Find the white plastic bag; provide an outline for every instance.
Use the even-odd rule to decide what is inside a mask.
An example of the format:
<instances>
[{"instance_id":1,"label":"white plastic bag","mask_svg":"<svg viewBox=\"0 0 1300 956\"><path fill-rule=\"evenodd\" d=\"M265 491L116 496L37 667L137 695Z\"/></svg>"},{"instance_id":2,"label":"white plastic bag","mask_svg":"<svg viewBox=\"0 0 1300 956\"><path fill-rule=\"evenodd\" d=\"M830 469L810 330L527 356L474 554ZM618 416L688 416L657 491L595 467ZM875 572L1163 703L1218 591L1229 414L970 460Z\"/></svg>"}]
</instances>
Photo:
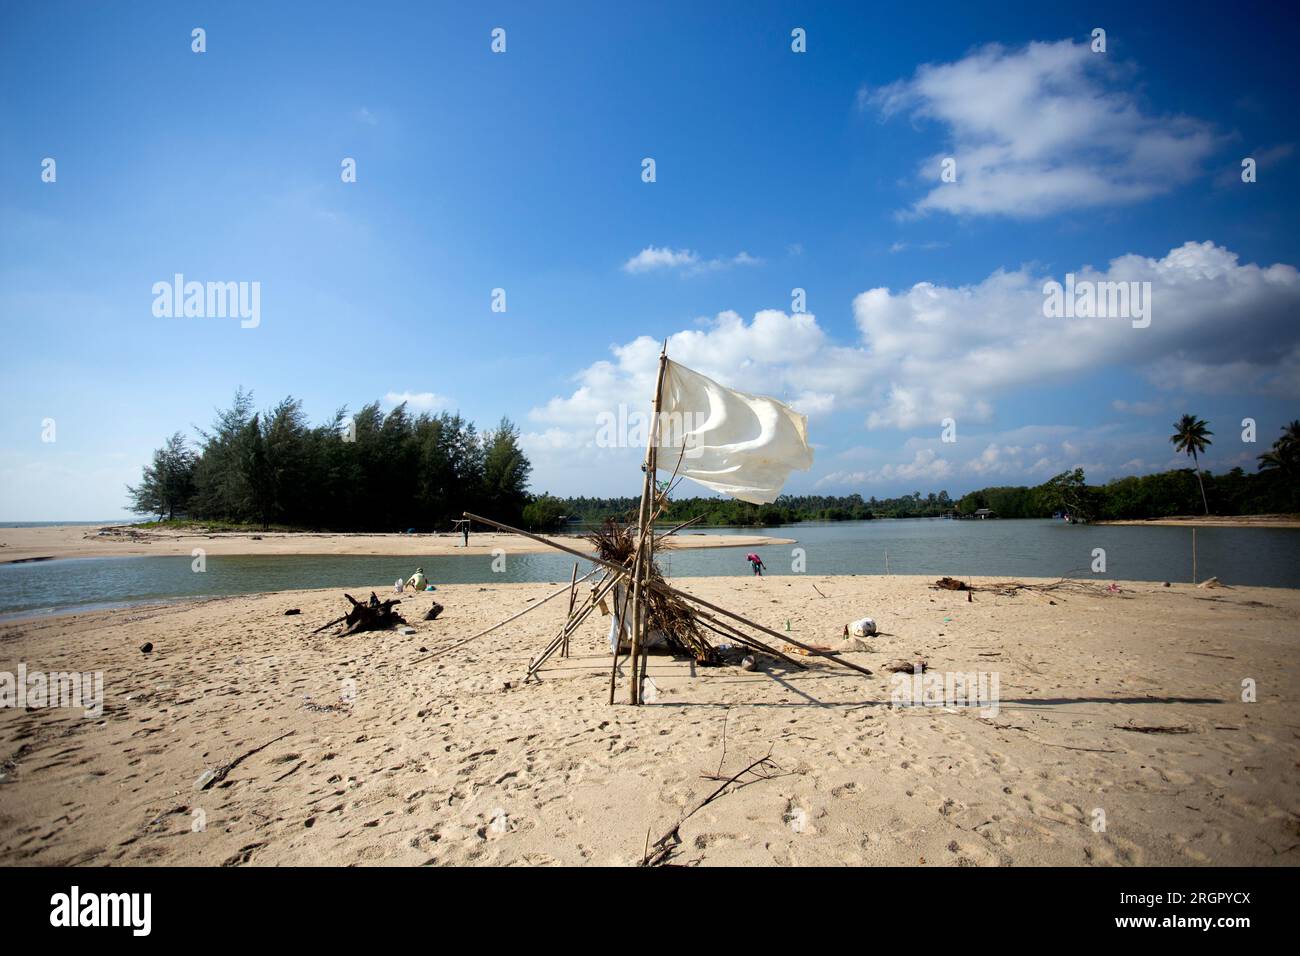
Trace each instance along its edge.
<instances>
[{"instance_id":1,"label":"white plastic bag","mask_svg":"<svg viewBox=\"0 0 1300 956\"><path fill-rule=\"evenodd\" d=\"M853 622L849 626L849 630L850 636L860 638L874 636L877 632L875 621L869 617L865 617L861 619Z\"/></svg>"}]
</instances>

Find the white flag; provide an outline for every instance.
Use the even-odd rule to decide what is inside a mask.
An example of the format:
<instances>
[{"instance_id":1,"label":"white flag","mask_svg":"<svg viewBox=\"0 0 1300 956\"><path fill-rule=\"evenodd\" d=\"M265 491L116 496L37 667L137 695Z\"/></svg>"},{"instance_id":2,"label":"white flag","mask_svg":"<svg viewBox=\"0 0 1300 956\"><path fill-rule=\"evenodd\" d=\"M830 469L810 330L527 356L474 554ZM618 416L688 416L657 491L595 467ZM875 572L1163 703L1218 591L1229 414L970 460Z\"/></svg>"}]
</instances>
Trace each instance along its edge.
<instances>
[{"instance_id":1,"label":"white flag","mask_svg":"<svg viewBox=\"0 0 1300 956\"><path fill-rule=\"evenodd\" d=\"M758 505L774 502L792 469L806 470L812 466L813 454L807 439L807 418L774 399L729 389L692 370L670 360L666 363L661 400L658 467L670 473L674 470L712 489Z\"/></svg>"}]
</instances>

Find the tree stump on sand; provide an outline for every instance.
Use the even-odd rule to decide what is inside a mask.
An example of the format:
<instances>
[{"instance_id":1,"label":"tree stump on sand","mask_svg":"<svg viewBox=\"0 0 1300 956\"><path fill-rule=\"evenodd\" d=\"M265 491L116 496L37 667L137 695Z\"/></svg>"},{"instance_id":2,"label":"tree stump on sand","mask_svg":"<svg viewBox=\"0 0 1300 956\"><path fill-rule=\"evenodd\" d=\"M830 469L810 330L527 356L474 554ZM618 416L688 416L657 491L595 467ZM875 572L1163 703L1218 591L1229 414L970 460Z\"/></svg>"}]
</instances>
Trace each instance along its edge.
<instances>
[{"instance_id":1,"label":"tree stump on sand","mask_svg":"<svg viewBox=\"0 0 1300 956\"><path fill-rule=\"evenodd\" d=\"M338 636L347 636L364 631L383 630L407 623L403 617L394 610L395 605L402 603L399 599L390 599L380 602L376 594L372 592L368 602L359 602L346 592L344 596L353 606L347 615L330 622L312 633L317 633L334 624L343 623L346 629Z\"/></svg>"}]
</instances>

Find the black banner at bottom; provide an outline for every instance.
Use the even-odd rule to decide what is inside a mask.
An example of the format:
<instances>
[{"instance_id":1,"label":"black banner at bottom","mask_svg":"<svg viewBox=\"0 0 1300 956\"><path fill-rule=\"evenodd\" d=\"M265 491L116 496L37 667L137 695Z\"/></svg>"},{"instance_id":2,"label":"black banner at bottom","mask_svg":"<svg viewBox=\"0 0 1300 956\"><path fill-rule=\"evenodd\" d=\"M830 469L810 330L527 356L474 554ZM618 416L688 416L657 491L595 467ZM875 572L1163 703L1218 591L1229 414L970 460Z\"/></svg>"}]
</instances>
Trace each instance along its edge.
<instances>
[{"instance_id":1,"label":"black banner at bottom","mask_svg":"<svg viewBox=\"0 0 1300 956\"><path fill-rule=\"evenodd\" d=\"M659 921L674 935L684 930L765 941L832 928L870 932L874 941L911 939L919 944L977 943L1005 944L1001 929L1042 930L1070 940L1131 937L1185 941L1193 934L1224 944L1260 929L1285 930L1293 871L1286 869L691 869L610 871L599 869L183 869L7 869L0 872L0 906L8 942L38 937L106 940L238 944L245 939L335 945L405 930L442 939L472 932L482 943L567 922L589 933L635 931L639 939Z\"/></svg>"}]
</instances>

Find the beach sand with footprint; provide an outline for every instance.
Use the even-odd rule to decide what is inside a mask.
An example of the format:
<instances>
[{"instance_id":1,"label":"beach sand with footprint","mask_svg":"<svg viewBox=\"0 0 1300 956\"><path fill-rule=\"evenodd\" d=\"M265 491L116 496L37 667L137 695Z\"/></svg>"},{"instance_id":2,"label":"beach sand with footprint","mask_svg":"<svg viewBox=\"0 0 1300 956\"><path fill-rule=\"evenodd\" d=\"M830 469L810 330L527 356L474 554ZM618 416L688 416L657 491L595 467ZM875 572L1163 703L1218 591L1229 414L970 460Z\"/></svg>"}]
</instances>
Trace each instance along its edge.
<instances>
[{"instance_id":1,"label":"beach sand with footprint","mask_svg":"<svg viewBox=\"0 0 1300 956\"><path fill-rule=\"evenodd\" d=\"M550 660L537 683L520 684L527 663L563 621L560 600L445 655L435 652L539 600L563 583L440 587L440 618L421 621L429 595L406 595L401 606L417 633L382 632L339 638L310 631L343 612L341 590L297 591L80 614L0 626L0 671L104 671L104 711L98 718L71 709L0 709L0 864L401 865L636 865L650 844L679 824L670 861L689 865L993 865L1296 864L1300 859L1300 594L1290 590L1122 584L1120 594L958 593L934 590L919 576L693 579L680 586L807 643L836 643L845 622L870 614L883 632L849 659L874 671L870 678L809 658L804 670L774 661L753 672L651 656L654 703L632 708L623 681L610 707L607 619L591 618L572 641L570 658ZM890 707L891 659L926 658L933 673L983 671L999 675L1000 707ZM695 810L725 779L767 754L772 767ZM1255 680L1257 701L1242 702L1244 679Z\"/></svg>"}]
</instances>

